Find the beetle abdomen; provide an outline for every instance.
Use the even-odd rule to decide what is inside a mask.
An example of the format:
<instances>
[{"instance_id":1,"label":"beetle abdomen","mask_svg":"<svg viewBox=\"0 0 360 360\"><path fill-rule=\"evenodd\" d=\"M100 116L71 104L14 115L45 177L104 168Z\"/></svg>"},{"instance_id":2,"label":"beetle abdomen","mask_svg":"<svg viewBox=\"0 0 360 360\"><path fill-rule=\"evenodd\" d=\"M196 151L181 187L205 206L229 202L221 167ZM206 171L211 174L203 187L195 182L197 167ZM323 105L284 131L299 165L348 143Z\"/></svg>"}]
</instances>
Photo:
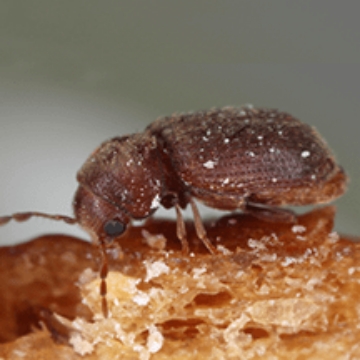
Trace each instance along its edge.
<instances>
[{"instance_id":1,"label":"beetle abdomen","mask_svg":"<svg viewBox=\"0 0 360 360\"><path fill-rule=\"evenodd\" d=\"M289 196L289 189L304 189L319 188L334 177L340 171L325 142L314 129L285 113L270 109L238 108L227 108L177 115L161 119L150 126L150 131L163 140L173 164L174 169L178 175L197 197L211 197L211 203L214 207L214 194L221 194L221 201L224 205L227 195L229 203L240 202L244 198L255 194L264 203L279 204L283 203L296 204L312 203L311 199L298 200L299 195ZM286 193L286 202L282 197Z\"/></svg>"}]
</instances>

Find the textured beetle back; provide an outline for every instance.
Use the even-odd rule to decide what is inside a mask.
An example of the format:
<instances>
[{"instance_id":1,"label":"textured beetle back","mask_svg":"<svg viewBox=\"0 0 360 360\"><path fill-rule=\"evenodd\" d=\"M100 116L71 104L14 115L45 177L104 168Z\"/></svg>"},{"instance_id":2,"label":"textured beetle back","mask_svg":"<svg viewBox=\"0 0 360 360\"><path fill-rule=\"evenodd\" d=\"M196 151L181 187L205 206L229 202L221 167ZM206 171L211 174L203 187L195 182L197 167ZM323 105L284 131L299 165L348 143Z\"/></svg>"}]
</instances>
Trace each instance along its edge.
<instances>
[{"instance_id":1,"label":"textured beetle back","mask_svg":"<svg viewBox=\"0 0 360 360\"><path fill-rule=\"evenodd\" d=\"M195 194L202 192L227 194L242 197L256 194L261 198L280 196L290 188L310 188L331 179L339 169L325 142L315 130L286 113L271 109L239 108L226 107L221 109L176 115L158 120L148 128L164 141L176 172ZM275 199L272 203L280 203Z\"/></svg>"}]
</instances>

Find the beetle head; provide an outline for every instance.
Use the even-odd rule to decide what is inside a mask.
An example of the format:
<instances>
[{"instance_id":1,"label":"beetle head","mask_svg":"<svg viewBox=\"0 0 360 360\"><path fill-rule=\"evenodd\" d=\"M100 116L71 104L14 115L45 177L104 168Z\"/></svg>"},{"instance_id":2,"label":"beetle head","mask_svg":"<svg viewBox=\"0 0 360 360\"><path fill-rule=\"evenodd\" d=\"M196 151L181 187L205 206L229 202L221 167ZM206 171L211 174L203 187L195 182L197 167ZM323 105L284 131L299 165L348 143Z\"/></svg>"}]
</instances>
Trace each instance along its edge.
<instances>
[{"instance_id":1,"label":"beetle head","mask_svg":"<svg viewBox=\"0 0 360 360\"><path fill-rule=\"evenodd\" d=\"M95 238L110 239L121 235L125 230L127 225L131 219L140 219L148 217L157 209L161 197L162 181L162 173L159 162L156 139L145 132L141 134L136 134L112 139L104 143L93 152L78 173L77 178L80 184L74 200L74 211L77 222Z\"/></svg>"},{"instance_id":2,"label":"beetle head","mask_svg":"<svg viewBox=\"0 0 360 360\"><path fill-rule=\"evenodd\" d=\"M99 239L111 240L125 232L126 226L130 220L129 216L120 209L95 194L89 190L80 185L75 195L73 204L75 216L78 222L92 237L95 241Z\"/></svg>"}]
</instances>

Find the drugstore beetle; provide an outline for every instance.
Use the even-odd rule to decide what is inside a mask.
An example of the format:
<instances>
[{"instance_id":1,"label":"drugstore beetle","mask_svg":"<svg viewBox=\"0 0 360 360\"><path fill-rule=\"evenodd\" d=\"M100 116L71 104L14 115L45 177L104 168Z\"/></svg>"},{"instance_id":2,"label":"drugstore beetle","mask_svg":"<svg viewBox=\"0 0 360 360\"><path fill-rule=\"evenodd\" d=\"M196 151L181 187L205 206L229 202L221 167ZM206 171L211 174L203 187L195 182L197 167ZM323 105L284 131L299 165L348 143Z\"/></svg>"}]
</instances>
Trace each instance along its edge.
<instances>
[{"instance_id":1,"label":"drugstore beetle","mask_svg":"<svg viewBox=\"0 0 360 360\"><path fill-rule=\"evenodd\" d=\"M104 316L108 314L106 298L106 278L108 271L106 252L107 244L124 232L131 219L143 219L152 215L160 205L166 208L175 207L177 218L177 235L181 242L184 253L189 251L181 210L190 204L194 215L194 222L197 235L211 253L217 252L206 235L194 198L211 207L226 210L241 210L263 219L273 221L292 221L296 218L291 211L280 207L284 205L303 205L325 203L337 198L345 191L347 178L343 170L336 162L325 142L315 130L286 113L271 109L246 107L228 107L184 114L176 114L156 120L141 133L114 138L105 142L92 153L77 174L79 185L73 203L75 218L36 212L19 213L0 218L0 225L12 220L22 221L37 216L79 224L90 233L93 239L100 247L103 259L100 272L102 304Z\"/></svg>"}]
</instances>

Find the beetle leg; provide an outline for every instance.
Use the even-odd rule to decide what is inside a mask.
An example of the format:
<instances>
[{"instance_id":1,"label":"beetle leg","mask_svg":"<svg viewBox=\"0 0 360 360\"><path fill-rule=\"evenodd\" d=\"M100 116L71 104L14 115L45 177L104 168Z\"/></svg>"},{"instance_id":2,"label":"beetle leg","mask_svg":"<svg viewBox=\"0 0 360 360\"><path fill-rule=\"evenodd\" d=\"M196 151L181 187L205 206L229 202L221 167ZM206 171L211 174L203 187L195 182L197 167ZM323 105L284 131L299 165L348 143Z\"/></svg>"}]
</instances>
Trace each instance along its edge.
<instances>
[{"instance_id":1,"label":"beetle leg","mask_svg":"<svg viewBox=\"0 0 360 360\"><path fill-rule=\"evenodd\" d=\"M297 221L296 214L292 211L288 209L285 209L277 207L273 207L268 205L256 203L249 201L246 202L244 211L261 220L272 222L277 222L294 223Z\"/></svg>"},{"instance_id":2,"label":"beetle leg","mask_svg":"<svg viewBox=\"0 0 360 360\"><path fill-rule=\"evenodd\" d=\"M194 222L195 228L197 235L201 240L211 254L213 254L217 253L217 251L208 238L204 227L197 207L193 199L191 197L189 201L192 208L192 210L194 217Z\"/></svg>"},{"instance_id":3,"label":"beetle leg","mask_svg":"<svg viewBox=\"0 0 360 360\"><path fill-rule=\"evenodd\" d=\"M182 247L182 251L185 255L189 253L189 247L186 234L186 230L184 220L182 216L181 210L179 205L175 203L176 215L177 215L176 230L178 239L181 241Z\"/></svg>"},{"instance_id":4,"label":"beetle leg","mask_svg":"<svg viewBox=\"0 0 360 360\"><path fill-rule=\"evenodd\" d=\"M51 336L56 343L61 344L68 344L70 337L70 333L76 331L74 328L70 328L64 324L59 321L56 317L53 312L48 309L42 308L35 308L36 315L38 316L39 321L41 321L41 324L45 325L46 329L50 332Z\"/></svg>"}]
</instances>

